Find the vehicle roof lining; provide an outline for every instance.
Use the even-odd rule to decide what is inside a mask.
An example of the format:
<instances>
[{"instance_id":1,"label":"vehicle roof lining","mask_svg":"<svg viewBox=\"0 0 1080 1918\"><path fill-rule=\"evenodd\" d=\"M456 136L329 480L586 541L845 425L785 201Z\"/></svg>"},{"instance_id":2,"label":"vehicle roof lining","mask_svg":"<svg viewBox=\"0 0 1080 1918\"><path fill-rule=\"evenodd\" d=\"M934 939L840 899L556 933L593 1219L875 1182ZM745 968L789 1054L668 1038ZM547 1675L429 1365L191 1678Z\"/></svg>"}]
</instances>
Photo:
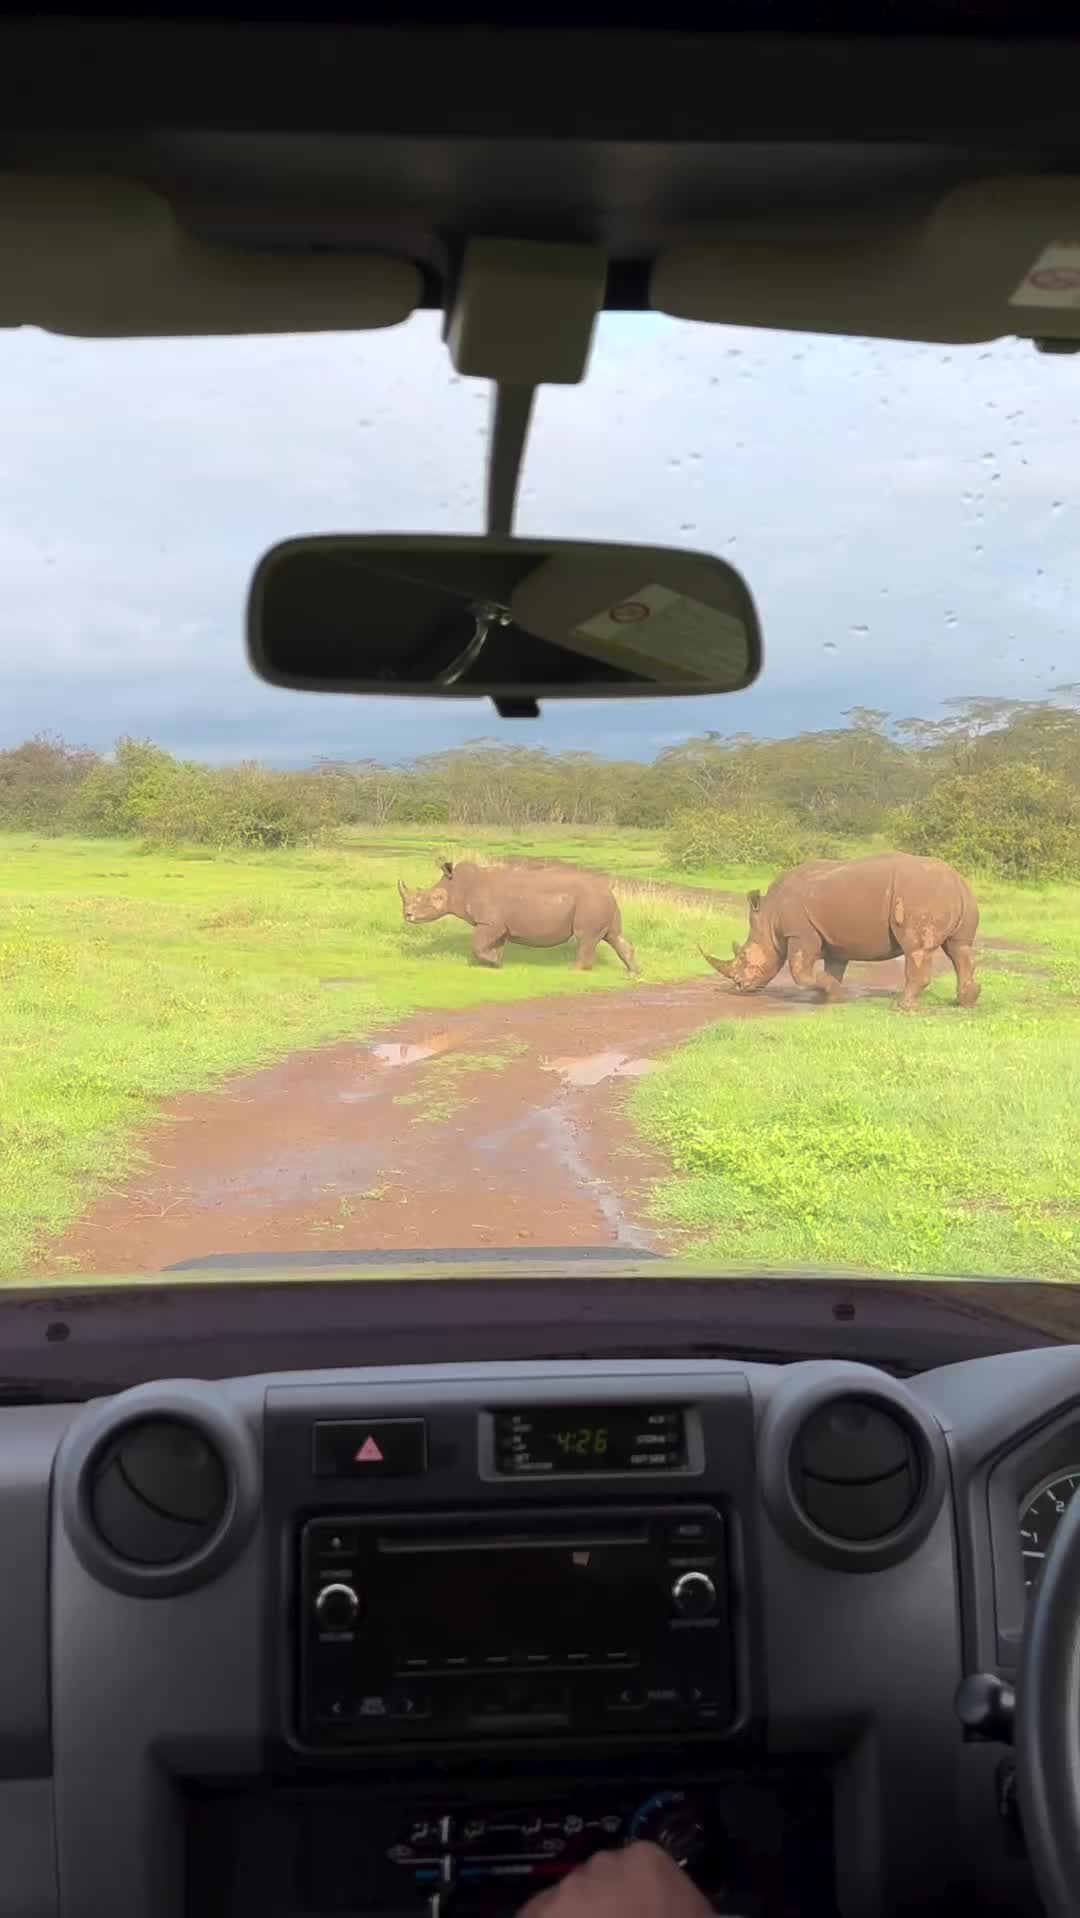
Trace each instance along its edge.
<instances>
[{"instance_id":1,"label":"vehicle roof lining","mask_svg":"<svg viewBox=\"0 0 1080 1918\"><path fill-rule=\"evenodd\" d=\"M170 201L181 228L201 240L232 247L340 254L383 252L415 262L426 272L424 304L442 305L441 280L464 239L479 235L598 244L620 270L608 291L608 306L645 304L647 265L662 249L722 240L734 224L761 229L771 222L831 223L849 240L879 238L884 227L920 219L953 187L1016 171L1016 157L1001 144L965 148L915 143L762 143L730 144L433 137L350 134L250 135L177 131L160 134L126 133L79 140L43 136L10 142L9 157L19 170L82 170L144 184ZM1046 149L1024 155L1024 172L1053 173L1057 157Z\"/></svg>"},{"instance_id":2,"label":"vehicle roof lining","mask_svg":"<svg viewBox=\"0 0 1080 1918\"><path fill-rule=\"evenodd\" d=\"M605 304L611 309L648 307L651 263L668 253L695 249L785 246L791 234L851 251L903 238L955 189L992 179L1080 174L1080 42L943 40L556 30L425 29L422 61L414 30L195 21L0 20L0 188L27 174L99 175L149 188L169 203L182 236L233 255L238 330L257 330L239 287L245 252L269 315L276 255L311 262L309 318L295 286L281 295L295 325L321 331L320 306L332 267L370 273L370 324L389 324L412 304L443 307L463 244L474 235L599 245L612 262ZM221 325L201 325L198 299L172 301L181 323L148 331L228 331L228 300L220 293ZM373 294L379 261L420 268L412 289ZM6 233L9 279L32 238ZM343 326L339 299L327 293L330 327ZM787 324L770 297L765 325ZM677 101L679 137L672 137L672 101Z\"/></svg>"},{"instance_id":3,"label":"vehicle roof lining","mask_svg":"<svg viewBox=\"0 0 1080 1918\"><path fill-rule=\"evenodd\" d=\"M955 37L873 38L822 33L767 34L424 26L422 59L417 58L417 28L155 20L33 19L0 20L0 126L6 133L192 130L275 133L330 132L473 138L484 137L661 141L670 139L674 102L681 141L943 141L960 145L1005 140L1009 147L1077 146L1076 106L1080 43L1076 39L988 40L972 37L968 21Z\"/></svg>"}]
</instances>

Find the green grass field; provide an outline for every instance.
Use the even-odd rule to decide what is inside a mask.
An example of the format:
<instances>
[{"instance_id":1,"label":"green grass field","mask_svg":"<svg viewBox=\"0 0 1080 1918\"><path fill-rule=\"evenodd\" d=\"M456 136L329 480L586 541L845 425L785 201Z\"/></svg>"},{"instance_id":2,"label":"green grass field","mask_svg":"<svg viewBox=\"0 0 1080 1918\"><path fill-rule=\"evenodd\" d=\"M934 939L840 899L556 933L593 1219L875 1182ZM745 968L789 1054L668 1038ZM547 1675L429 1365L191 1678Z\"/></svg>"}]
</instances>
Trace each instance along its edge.
<instances>
[{"instance_id":1,"label":"green grass field","mask_svg":"<svg viewBox=\"0 0 1080 1918\"><path fill-rule=\"evenodd\" d=\"M280 1056L295 1047L372 1033L423 1007L446 1009L545 995L634 988L612 951L602 946L592 975L573 974L570 952L509 949L501 973L467 963L469 929L454 919L415 929L404 926L395 881L400 862L410 884L431 883L438 873L432 857L476 852L492 859L511 845L490 835L469 842L433 841L429 833L411 845L387 834L385 846L235 857L146 853L119 841L0 839L0 1276L18 1276L36 1251L61 1231L94 1194L126 1174L133 1135L161 1099ZM717 933L716 913L642 893L627 914L647 981L700 969L695 943ZM547 852L585 857L577 843L547 840ZM639 867L647 855L634 841Z\"/></svg>"},{"instance_id":2,"label":"green grass field","mask_svg":"<svg viewBox=\"0 0 1080 1918\"><path fill-rule=\"evenodd\" d=\"M689 1231L695 1250L730 1265L825 1267L903 1273L1080 1278L1080 889L1055 887L1039 893L985 884L979 888L983 933L1013 946L984 953L981 1004L970 1014L955 1009L952 972L933 982L917 1015L900 1016L886 1000L817 1008L806 1020L720 1024L702 1034L634 1092L635 1123L669 1153L677 1172L655 1195L655 1217Z\"/></svg>"},{"instance_id":3,"label":"green grass field","mask_svg":"<svg viewBox=\"0 0 1080 1918\"><path fill-rule=\"evenodd\" d=\"M605 948L592 976L571 973L568 953L510 950L498 975L466 964L468 930L455 920L416 930L404 927L393 882L429 883L437 856L550 855L610 868L630 881L623 907L648 982L699 973L698 940L724 951L743 921L734 905L698 906L649 892L648 881L681 881L661 864L661 834L551 831L454 837L413 827L319 852L239 857L145 853L122 842L0 840L0 1275L17 1278L92 1196L126 1174L135 1133L161 1099L310 1044L370 1034L413 1011L634 986ZM984 933L1015 948L988 952L980 1007L970 1015L952 1009L950 979L934 984L920 1015L903 1019L884 1001L823 1008L806 1017L719 1023L634 1089L629 1107L639 1128L670 1152L676 1173L654 1193L654 1211L692 1247L728 1266L829 1265L868 1271L1080 1275L1080 889L1027 890L981 886ZM693 883L740 892L769 874L745 871L694 875Z\"/></svg>"}]
</instances>

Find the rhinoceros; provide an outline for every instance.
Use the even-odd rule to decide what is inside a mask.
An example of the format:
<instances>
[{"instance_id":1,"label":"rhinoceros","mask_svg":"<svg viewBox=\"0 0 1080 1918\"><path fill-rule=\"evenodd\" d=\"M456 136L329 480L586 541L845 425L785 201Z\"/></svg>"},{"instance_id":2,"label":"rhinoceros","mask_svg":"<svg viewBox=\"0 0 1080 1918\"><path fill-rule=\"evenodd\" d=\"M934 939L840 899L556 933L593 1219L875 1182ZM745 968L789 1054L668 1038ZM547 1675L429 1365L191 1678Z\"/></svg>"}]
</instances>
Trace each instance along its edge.
<instances>
[{"instance_id":1,"label":"rhinoceros","mask_svg":"<svg viewBox=\"0 0 1080 1918\"><path fill-rule=\"evenodd\" d=\"M758 891L749 892L749 935L742 945L734 942L731 962L702 954L740 992L758 992L787 964L796 986L839 997L847 963L904 957L905 983L896 1005L910 1011L929 982L933 953L941 948L957 973L957 1004L971 1008L979 998L972 948L979 921L978 905L968 884L954 869L940 860L901 853L882 853L855 860L818 860L794 867L775 879L763 898Z\"/></svg>"},{"instance_id":2,"label":"rhinoceros","mask_svg":"<svg viewBox=\"0 0 1080 1918\"><path fill-rule=\"evenodd\" d=\"M506 941L536 947L549 947L577 940L576 970L591 970L598 944L603 940L613 948L629 973L638 972L633 946L623 937L620 910L610 887L604 878L567 868L519 870L480 867L473 862L444 862L436 886L411 891L398 879L404 919L409 924L428 923L451 914L475 927L470 947L475 960L487 966L500 967Z\"/></svg>"}]
</instances>

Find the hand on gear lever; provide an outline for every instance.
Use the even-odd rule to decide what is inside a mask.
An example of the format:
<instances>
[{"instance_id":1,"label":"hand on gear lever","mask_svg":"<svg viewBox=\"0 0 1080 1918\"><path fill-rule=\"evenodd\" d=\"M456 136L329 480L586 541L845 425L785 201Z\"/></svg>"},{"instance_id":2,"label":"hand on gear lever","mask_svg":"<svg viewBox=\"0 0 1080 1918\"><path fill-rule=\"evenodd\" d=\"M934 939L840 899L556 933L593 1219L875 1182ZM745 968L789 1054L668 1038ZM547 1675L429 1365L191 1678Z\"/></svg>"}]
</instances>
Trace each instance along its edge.
<instances>
[{"instance_id":1,"label":"hand on gear lever","mask_svg":"<svg viewBox=\"0 0 1080 1918\"><path fill-rule=\"evenodd\" d=\"M620 1850L599 1852L555 1887L542 1892L522 1907L518 1918L711 1918L712 1907L662 1848L649 1842L637 1842Z\"/></svg>"}]
</instances>

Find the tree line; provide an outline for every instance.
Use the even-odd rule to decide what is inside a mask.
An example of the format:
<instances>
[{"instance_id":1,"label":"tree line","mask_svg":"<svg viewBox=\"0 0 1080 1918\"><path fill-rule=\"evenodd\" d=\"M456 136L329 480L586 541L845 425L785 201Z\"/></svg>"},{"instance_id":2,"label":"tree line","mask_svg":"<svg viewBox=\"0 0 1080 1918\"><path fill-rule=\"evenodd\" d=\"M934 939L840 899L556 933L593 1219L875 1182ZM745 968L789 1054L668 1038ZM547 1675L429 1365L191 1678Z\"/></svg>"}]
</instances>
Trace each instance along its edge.
<instances>
[{"instance_id":1,"label":"tree line","mask_svg":"<svg viewBox=\"0 0 1080 1918\"><path fill-rule=\"evenodd\" d=\"M1022 878L1080 877L1080 687L1068 687L1049 700L970 697L947 701L939 718L900 717L867 706L849 709L843 726L777 739L710 732L666 748L649 763L487 739L395 764L324 759L300 771L282 771L252 761L220 767L178 758L148 739L123 738L104 755L43 734L0 752L0 830L136 837L151 845L201 844L235 848L287 847L359 830L398 825L442 827L465 833L474 828L663 828L669 862L687 870L736 861L783 863L885 834L898 846L939 854L969 869Z\"/></svg>"}]
</instances>

